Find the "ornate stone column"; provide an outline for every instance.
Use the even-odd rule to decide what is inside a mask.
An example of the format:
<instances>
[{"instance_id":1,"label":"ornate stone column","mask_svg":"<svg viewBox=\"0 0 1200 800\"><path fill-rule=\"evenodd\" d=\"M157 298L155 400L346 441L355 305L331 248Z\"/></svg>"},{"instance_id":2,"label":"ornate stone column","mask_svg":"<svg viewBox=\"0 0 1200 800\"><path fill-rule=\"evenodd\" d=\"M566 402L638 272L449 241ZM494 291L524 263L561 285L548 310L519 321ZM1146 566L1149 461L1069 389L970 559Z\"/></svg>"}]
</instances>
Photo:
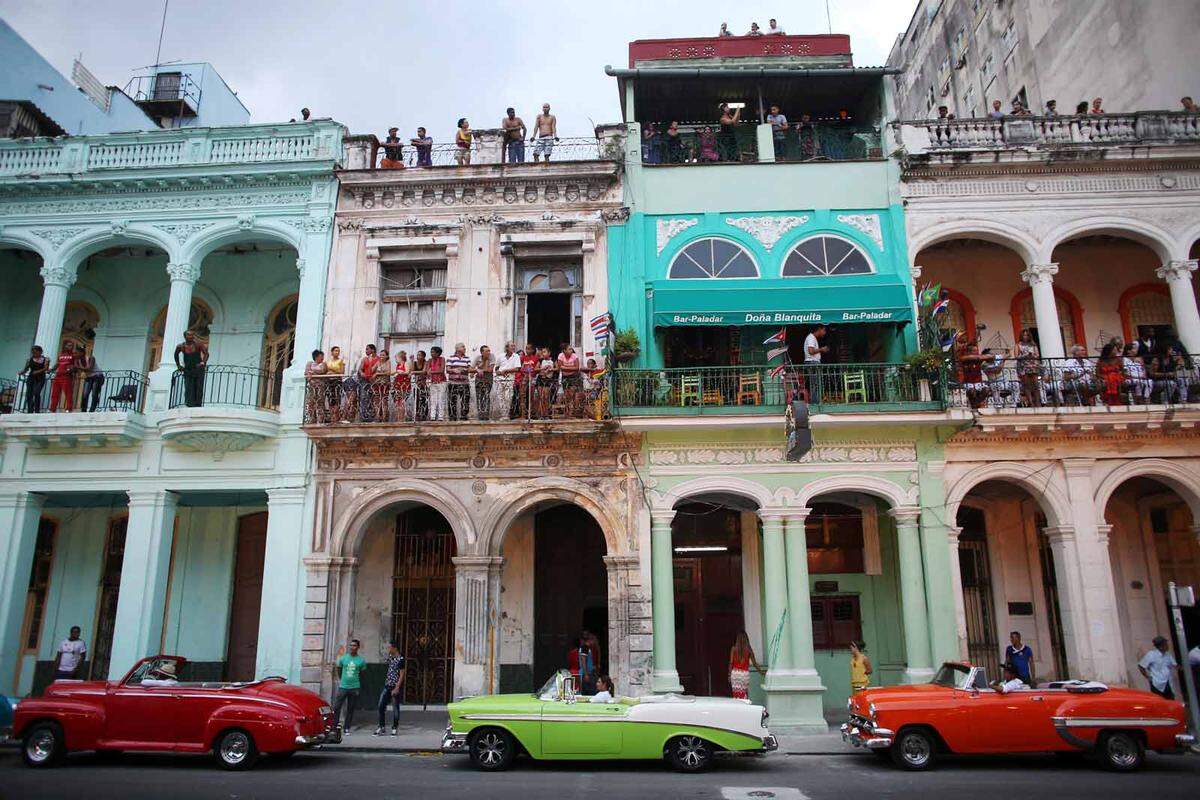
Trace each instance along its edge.
<instances>
[{"instance_id":1,"label":"ornate stone column","mask_svg":"<svg viewBox=\"0 0 1200 800\"><path fill-rule=\"evenodd\" d=\"M5 532L4 545L0 549L0 692L14 692L17 667L23 649L21 640L28 590L44 496L22 491L0 490L0 530Z\"/></svg>"},{"instance_id":2,"label":"ornate stone column","mask_svg":"<svg viewBox=\"0 0 1200 800\"><path fill-rule=\"evenodd\" d=\"M53 361L58 352L68 293L76 278L75 272L63 266L54 264L44 264L40 271L44 286L42 300L34 343L42 347L45 355Z\"/></svg>"},{"instance_id":3,"label":"ornate stone column","mask_svg":"<svg viewBox=\"0 0 1200 800\"><path fill-rule=\"evenodd\" d=\"M904 626L904 637L906 658L905 681L911 683L923 683L933 675L931 659L929 627L925 594L925 579L921 548L919 518L921 509L913 507L898 507L888 513L895 520L901 590L901 615Z\"/></svg>"},{"instance_id":4,"label":"ornate stone column","mask_svg":"<svg viewBox=\"0 0 1200 800\"><path fill-rule=\"evenodd\" d=\"M1065 352L1057 309L1057 304L1053 289L1053 276L1059 271L1057 262L1037 265L1030 265L1021 274L1021 278L1030 285L1038 332L1040 353L1043 358L1065 358Z\"/></svg>"},{"instance_id":5,"label":"ornate stone column","mask_svg":"<svg viewBox=\"0 0 1200 800\"><path fill-rule=\"evenodd\" d=\"M651 628L648 620L638 618L637 609L640 599L636 594L638 559L636 555L611 555L603 558L607 573L608 609L608 652L602 655L603 662L607 664L608 673L617 684L616 692L633 696L647 689L645 677L645 664L633 666L631 655L633 648L632 637L646 634Z\"/></svg>"},{"instance_id":6,"label":"ornate stone column","mask_svg":"<svg viewBox=\"0 0 1200 800\"><path fill-rule=\"evenodd\" d=\"M809 508L785 511L783 518L785 529L786 571L788 620L788 628L791 640L792 666L796 673L811 677L816 677L811 614L811 607L805 523Z\"/></svg>"},{"instance_id":7,"label":"ornate stone column","mask_svg":"<svg viewBox=\"0 0 1200 800\"><path fill-rule=\"evenodd\" d=\"M496 638L499 600L499 578L503 559L498 556L465 555L452 557L455 568L455 666L453 695L456 697L494 692L499 680Z\"/></svg>"},{"instance_id":8,"label":"ornate stone column","mask_svg":"<svg viewBox=\"0 0 1200 800\"><path fill-rule=\"evenodd\" d=\"M956 615L956 625L958 645L958 657L964 659L968 658L968 638L965 615L965 604L962 580L959 541L962 527L946 526L947 541Z\"/></svg>"},{"instance_id":9,"label":"ornate stone column","mask_svg":"<svg viewBox=\"0 0 1200 800\"><path fill-rule=\"evenodd\" d=\"M172 262L167 265L167 272L170 278L170 291L164 329L162 353L158 367L168 367L174 369L173 355L175 346L181 341L189 323L193 291L194 286L200 275L199 267L185 262Z\"/></svg>"},{"instance_id":10,"label":"ornate stone column","mask_svg":"<svg viewBox=\"0 0 1200 800\"><path fill-rule=\"evenodd\" d=\"M676 666L674 586L673 581L673 552L671 524L676 512L666 509L651 510L651 581L653 620L653 670L651 684L654 692L682 692Z\"/></svg>"},{"instance_id":11,"label":"ornate stone column","mask_svg":"<svg viewBox=\"0 0 1200 800\"><path fill-rule=\"evenodd\" d=\"M301 584L304 543L304 514L306 491L305 487L267 489L268 516L256 658L256 677L280 675L294 682L300 679L300 660L304 594Z\"/></svg>"},{"instance_id":12,"label":"ornate stone column","mask_svg":"<svg viewBox=\"0 0 1200 800\"><path fill-rule=\"evenodd\" d=\"M129 513L111 653L109 677L119 677L142 657L160 652L178 496L165 490L139 491L129 491Z\"/></svg>"},{"instance_id":13,"label":"ornate stone column","mask_svg":"<svg viewBox=\"0 0 1200 800\"><path fill-rule=\"evenodd\" d=\"M1075 527L1071 526L1048 526L1041 531L1047 537L1053 561L1066 659L1071 676L1082 675L1099 678L1096 674L1091 656L1092 649L1084 605L1080 559L1077 546Z\"/></svg>"},{"instance_id":14,"label":"ornate stone column","mask_svg":"<svg viewBox=\"0 0 1200 800\"><path fill-rule=\"evenodd\" d=\"M1175 321L1175 326L1180 340L1190 354L1200 353L1200 313L1192 286L1192 273L1197 270L1198 260L1172 260L1156 270L1156 275L1167 283L1170 294Z\"/></svg>"},{"instance_id":15,"label":"ornate stone column","mask_svg":"<svg viewBox=\"0 0 1200 800\"><path fill-rule=\"evenodd\" d=\"M777 678L790 672L792 668L791 649L791 639L786 621L788 601L787 574L784 532L784 511L763 509L758 513L762 521L764 580L764 626L766 640L762 657L768 667L768 674L764 686L769 689Z\"/></svg>"}]
</instances>

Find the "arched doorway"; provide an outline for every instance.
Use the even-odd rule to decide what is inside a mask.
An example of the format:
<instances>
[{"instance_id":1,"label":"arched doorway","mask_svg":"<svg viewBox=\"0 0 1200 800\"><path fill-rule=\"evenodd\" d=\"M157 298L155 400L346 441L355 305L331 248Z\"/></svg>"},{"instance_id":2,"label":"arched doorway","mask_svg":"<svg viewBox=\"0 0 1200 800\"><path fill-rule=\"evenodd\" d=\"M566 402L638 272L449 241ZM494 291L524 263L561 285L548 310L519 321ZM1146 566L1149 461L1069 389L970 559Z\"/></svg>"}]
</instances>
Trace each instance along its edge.
<instances>
[{"instance_id":1,"label":"arched doorway","mask_svg":"<svg viewBox=\"0 0 1200 800\"><path fill-rule=\"evenodd\" d=\"M262 345L261 367L264 371L266 380L262 384L260 406L266 408L277 408L281 397L284 371L291 365L294 355L296 321L298 310L298 295L292 295L280 301L267 316Z\"/></svg>"},{"instance_id":2,"label":"arched doorway","mask_svg":"<svg viewBox=\"0 0 1200 800\"><path fill-rule=\"evenodd\" d=\"M147 344L145 370L147 374L156 369L161 361L165 344L163 340L168 307L164 306L153 319ZM207 347L209 342L214 315L209 305L199 298L193 298L189 314L188 329L194 332L198 340ZM168 344L172 351L178 342Z\"/></svg>"},{"instance_id":3,"label":"arched doorway","mask_svg":"<svg viewBox=\"0 0 1200 800\"><path fill-rule=\"evenodd\" d=\"M90 303L76 301L67 302L64 314L63 324L59 347L60 351L69 343L73 346L75 353L86 358L93 355L97 329L100 322L100 315ZM74 394L71 407L83 410L84 381L80 378L74 381Z\"/></svg>"}]
</instances>

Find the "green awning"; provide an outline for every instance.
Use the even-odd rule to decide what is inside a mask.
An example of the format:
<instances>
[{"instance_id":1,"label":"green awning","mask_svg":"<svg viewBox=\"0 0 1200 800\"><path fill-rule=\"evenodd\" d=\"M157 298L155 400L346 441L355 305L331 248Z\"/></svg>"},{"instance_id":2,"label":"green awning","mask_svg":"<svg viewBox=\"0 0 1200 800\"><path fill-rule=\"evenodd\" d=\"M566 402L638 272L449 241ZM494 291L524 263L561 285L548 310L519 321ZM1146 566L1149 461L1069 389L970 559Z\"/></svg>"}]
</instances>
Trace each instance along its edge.
<instances>
[{"instance_id":1,"label":"green awning","mask_svg":"<svg viewBox=\"0 0 1200 800\"><path fill-rule=\"evenodd\" d=\"M912 320L912 299L908 287L899 283L880 283L868 285L804 286L801 278L796 280L740 282L733 286L723 281L655 282L652 301L653 323L655 327L696 326L799 325L809 324L904 323Z\"/></svg>"}]
</instances>

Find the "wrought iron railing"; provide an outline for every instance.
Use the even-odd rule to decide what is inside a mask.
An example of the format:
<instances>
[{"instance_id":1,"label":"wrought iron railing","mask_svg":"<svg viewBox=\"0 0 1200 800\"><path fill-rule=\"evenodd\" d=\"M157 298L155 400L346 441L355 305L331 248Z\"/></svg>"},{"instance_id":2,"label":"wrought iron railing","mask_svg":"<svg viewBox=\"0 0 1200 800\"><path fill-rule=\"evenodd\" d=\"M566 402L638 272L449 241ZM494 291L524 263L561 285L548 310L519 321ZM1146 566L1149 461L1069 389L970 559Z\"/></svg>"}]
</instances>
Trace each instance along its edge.
<instances>
[{"instance_id":1,"label":"wrought iron railing","mask_svg":"<svg viewBox=\"0 0 1200 800\"><path fill-rule=\"evenodd\" d=\"M56 381L52 375L32 379L27 375L18 377L15 381L7 380L0 381L0 413L96 412L115 411L139 412L143 410L148 384L146 376L139 372L110 370L91 377L76 375L69 381Z\"/></svg>"},{"instance_id":2,"label":"wrought iron railing","mask_svg":"<svg viewBox=\"0 0 1200 800\"><path fill-rule=\"evenodd\" d=\"M781 370L775 365L680 368L655 370L616 369L612 377L612 402L618 414L699 413L778 413L791 399L806 399L816 411L890 410L941 409L944 404L944 383L939 372L924 371L900 364L861 363L857 364L810 364L786 366Z\"/></svg>"},{"instance_id":3,"label":"wrought iron railing","mask_svg":"<svg viewBox=\"0 0 1200 800\"><path fill-rule=\"evenodd\" d=\"M568 420L604 420L609 418L607 376L581 374L574 378L555 374L534 375L522 380L496 375L475 375L463 383L431 383L429 379L401 373L365 379L340 375L312 375L306 379L304 414L304 424L321 425L344 423L439 424L443 423Z\"/></svg>"},{"instance_id":4,"label":"wrought iron railing","mask_svg":"<svg viewBox=\"0 0 1200 800\"><path fill-rule=\"evenodd\" d=\"M985 150L1009 147L1047 146L1052 147L1091 146L1177 141L1192 142L1200 140L1200 114L1185 112L1136 112L1127 114L1065 115L1049 117L1035 116L1006 116L998 119L980 118L897 121L905 149L912 153L945 150Z\"/></svg>"},{"instance_id":5,"label":"wrought iron railing","mask_svg":"<svg viewBox=\"0 0 1200 800\"><path fill-rule=\"evenodd\" d=\"M848 124L819 122L810 124L794 124L780 133L773 133L775 161L842 161L876 159L883 158L880 129L873 126L857 126Z\"/></svg>"},{"instance_id":6,"label":"wrought iron railing","mask_svg":"<svg viewBox=\"0 0 1200 800\"><path fill-rule=\"evenodd\" d=\"M747 123L738 125L733 135L722 134L718 124L679 126L679 137L669 136L667 125L656 125L651 129L651 123L645 123L643 127L642 160L644 164L702 164L758 162L756 125Z\"/></svg>"},{"instance_id":7,"label":"wrought iron railing","mask_svg":"<svg viewBox=\"0 0 1200 800\"><path fill-rule=\"evenodd\" d=\"M562 137L549 146L523 139L519 148L512 151L499 135L492 135L490 131L487 137L475 139L469 151L471 164L512 163L516 161L532 163L536 154L540 162L548 155L552 161L592 161L613 157L602 153L600 140L593 137ZM385 167L385 160L402 164L405 168L451 166L459 165L460 148L452 143L441 143L428 145L428 158L421 158L421 148L403 140L398 144L377 143L371 155L373 165L377 168Z\"/></svg>"},{"instance_id":8,"label":"wrought iron railing","mask_svg":"<svg viewBox=\"0 0 1200 800\"><path fill-rule=\"evenodd\" d=\"M1153 405L1172 406L1189 403L1200 403L1200 372L1196 355L1173 361L1154 359L1046 359L988 358L979 364L969 361L958 364L950 380L950 401L953 406L978 410L1014 411L1018 409L1041 409L1148 406Z\"/></svg>"},{"instance_id":9,"label":"wrought iron railing","mask_svg":"<svg viewBox=\"0 0 1200 800\"><path fill-rule=\"evenodd\" d=\"M179 369L172 376L169 398L169 408L216 406L252 407L271 410L277 408L280 395L280 376L272 372L254 367L208 364L191 370Z\"/></svg>"}]
</instances>

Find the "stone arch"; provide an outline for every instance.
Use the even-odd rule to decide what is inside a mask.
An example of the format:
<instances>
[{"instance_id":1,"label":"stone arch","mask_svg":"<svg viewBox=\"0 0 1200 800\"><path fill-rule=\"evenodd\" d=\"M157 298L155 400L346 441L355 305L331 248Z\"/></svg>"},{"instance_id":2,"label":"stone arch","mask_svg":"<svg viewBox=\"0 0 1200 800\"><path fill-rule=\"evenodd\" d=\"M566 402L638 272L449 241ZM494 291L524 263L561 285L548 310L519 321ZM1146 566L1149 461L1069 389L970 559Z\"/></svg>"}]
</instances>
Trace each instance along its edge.
<instances>
[{"instance_id":1,"label":"stone arch","mask_svg":"<svg viewBox=\"0 0 1200 800\"><path fill-rule=\"evenodd\" d=\"M352 510L334 523L326 553L332 557L353 558L358 553L370 519L390 506L406 503L426 505L438 511L446 519L454 533L458 552L462 553L476 541L476 529L471 514L452 493L434 483L420 479L400 478L369 488L346 501L352 504Z\"/></svg>"},{"instance_id":2,"label":"stone arch","mask_svg":"<svg viewBox=\"0 0 1200 800\"><path fill-rule=\"evenodd\" d=\"M79 302L88 304L95 310L99 318L98 329L111 324L111 313L106 298L92 287L81 285L77 282L69 289L68 298L68 303Z\"/></svg>"},{"instance_id":3,"label":"stone arch","mask_svg":"<svg viewBox=\"0 0 1200 800\"><path fill-rule=\"evenodd\" d=\"M1189 228L1183 235L1176 240L1172 258L1175 260L1186 260L1190 258L1193 246L1200 241L1200 222Z\"/></svg>"},{"instance_id":4,"label":"stone arch","mask_svg":"<svg viewBox=\"0 0 1200 800\"><path fill-rule=\"evenodd\" d=\"M89 255L109 247L126 245L130 243L148 245L163 251L167 256L168 262L174 262L178 253L176 241L152 226L140 223L124 225L114 223L108 226L92 228L64 243L59 252L58 262L74 271Z\"/></svg>"},{"instance_id":5,"label":"stone arch","mask_svg":"<svg viewBox=\"0 0 1200 800\"><path fill-rule=\"evenodd\" d=\"M703 477L687 481L662 494L655 506L656 510L672 511L678 503L689 498L704 494L717 493L739 495L756 503L761 509L775 504L774 495L765 487L755 482L733 477Z\"/></svg>"},{"instance_id":6,"label":"stone arch","mask_svg":"<svg viewBox=\"0 0 1200 800\"><path fill-rule=\"evenodd\" d=\"M1200 482L1199 473L1194 467L1190 469L1174 461L1158 458L1148 458L1124 462L1106 475L1095 491L1094 506L1098 524L1105 524L1104 515L1111 496L1125 481L1137 477L1151 478L1160 482L1172 489L1188 504L1195 524L1200 524Z\"/></svg>"},{"instance_id":7,"label":"stone arch","mask_svg":"<svg viewBox=\"0 0 1200 800\"><path fill-rule=\"evenodd\" d=\"M1074 220L1063 224L1048 233L1043 240L1043 246L1039 253L1038 263L1052 263L1054 251L1058 246L1074 239L1090 235L1110 235L1128 239L1148 247L1165 263L1171 259L1173 250L1173 237L1161 228L1143 221L1127 217L1094 217Z\"/></svg>"},{"instance_id":8,"label":"stone arch","mask_svg":"<svg viewBox=\"0 0 1200 800\"><path fill-rule=\"evenodd\" d=\"M1057 483L1057 464L1053 461L1038 469L1021 462L991 462L973 468L960 477L947 491L945 518L949 522L956 519L958 510L967 494L978 485L988 480L997 480L1016 485L1026 490L1037 502L1046 516L1049 526L1070 526L1072 518L1069 503L1064 491Z\"/></svg>"},{"instance_id":9,"label":"stone arch","mask_svg":"<svg viewBox=\"0 0 1200 800\"><path fill-rule=\"evenodd\" d=\"M496 503L481 527L485 533L475 550L479 555L499 556L506 535L513 522L523 513L546 501L559 501L573 504L590 514L600 527L604 537L608 557L626 553L625 525L609 511L611 502L595 489L577 480L555 477L544 477L509 486L497 499Z\"/></svg>"},{"instance_id":10,"label":"stone arch","mask_svg":"<svg viewBox=\"0 0 1200 800\"><path fill-rule=\"evenodd\" d=\"M37 254L45 264L50 261L50 256L44 241L40 240L27 231L16 229L9 228L0 230L0 249L13 249L26 250Z\"/></svg>"},{"instance_id":11,"label":"stone arch","mask_svg":"<svg viewBox=\"0 0 1200 800\"><path fill-rule=\"evenodd\" d=\"M847 474L830 476L816 480L801 488L796 497L796 505L808 507L814 499L822 495L841 492L850 492L873 495L887 502L892 509L910 508L918 503L918 490L915 486L907 492L894 482L886 479L869 475Z\"/></svg>"},{"instance_id":12,"label":"stone arch","mask_svg":"<svg viewBox=\"0 0 1200 800\"><path fill-rule=\"evenodd\" d=\"M1036 263L1035 259L1039 249L1036 241L1020 229L996 221L984 219L958 219L936 224L912 234L910 241L909 251L913 260L917 260L921 251L933 245L956 239L976 239L999 245L1013 251L1027 264Z\"/></svg>"},{"instance_id":13,"label":"stone arch","mask_svg":"<svg viewBox=\"0 0 1200 800\"><path fill-rule=\"evenodd\" d=\"M182 258L184 262L199 266L207 256L220 247L242 241L254 239L266 239L279 242L290 246L296 250L298 259L301 255L303 242L302 237L296 229L275 220L250 220L248 226L245 219L231 219L205 229L188 244Z\"/></svg>"}]
</instances>

